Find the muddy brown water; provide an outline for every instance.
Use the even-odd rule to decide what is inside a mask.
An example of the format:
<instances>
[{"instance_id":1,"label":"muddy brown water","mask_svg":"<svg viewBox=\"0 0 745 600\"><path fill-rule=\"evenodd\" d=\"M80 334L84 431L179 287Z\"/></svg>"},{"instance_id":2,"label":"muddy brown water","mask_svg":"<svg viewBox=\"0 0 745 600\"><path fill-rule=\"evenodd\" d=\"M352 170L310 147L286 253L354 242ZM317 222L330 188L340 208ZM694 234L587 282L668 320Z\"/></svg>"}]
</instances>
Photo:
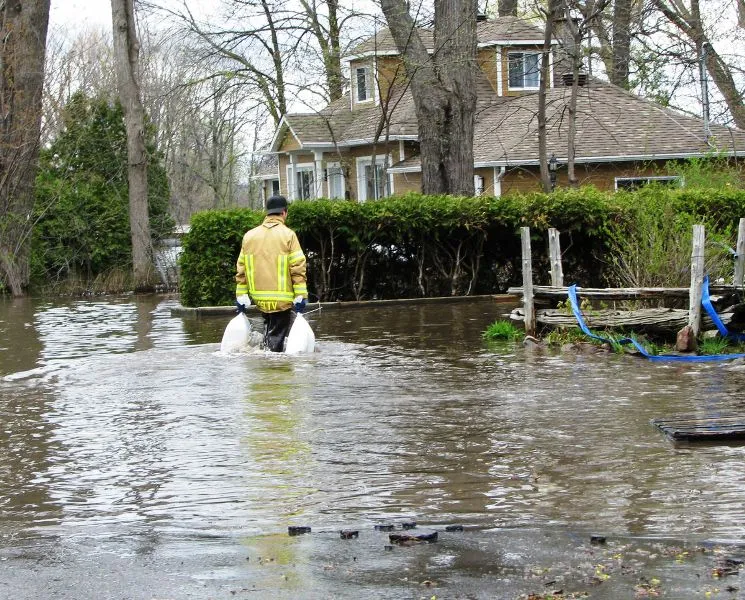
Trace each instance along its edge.
<instances>
[{"instance_id":1,"label":"muddy brown water","mask_svg":"<svg viewBox=\"0 0 745 600\"><path fill-rule=\"evenodd\" d=\"M593 531L606 535L737 541L745 537L745 447L737 445L675 446L649 423L652 418L684 413L707 415L745 409L745 363L654 364L630 357L528 350L516 343L483 344L480 332L511 307L487 301L321 311L309 315L319 347L314 356L220 355L219 341L228 317L193 319L170 316L176 298L124 298L61 301L1 300L0 314L0 566L17 566L26 579L44 567L58 584L57 597L153 597L157 590L171 590L171 597L198 597L203 581L234 581L242 560L300 561L286 545L288 525L309 525L316 532L353 528L369 531L375 523L411 520L434 529L457 523L474 530ZM96 565L116 563L111 572L121 572L128 556L141 565L129 577L113 578L111 594L96 587ZM18 596L21 583L0 577L0 597ZM209 562L207 573L177 572L175 565L189 563Z\"/></svg>"}]
</instances>

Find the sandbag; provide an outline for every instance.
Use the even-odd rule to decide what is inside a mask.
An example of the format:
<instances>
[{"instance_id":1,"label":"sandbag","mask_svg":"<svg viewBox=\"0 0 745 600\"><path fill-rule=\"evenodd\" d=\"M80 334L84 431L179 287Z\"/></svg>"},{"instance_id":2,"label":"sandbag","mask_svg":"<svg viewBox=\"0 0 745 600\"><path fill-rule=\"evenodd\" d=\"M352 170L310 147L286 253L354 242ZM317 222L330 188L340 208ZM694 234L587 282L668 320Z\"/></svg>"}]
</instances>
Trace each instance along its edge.
<instances>
[{"instance_id":1,"label":"sandbag","mask_svg":"<svg viewBox=\"0 0 745 600\"><path fill-rule=\"evenodd\" d=\"M240 313L229 322L224 332L220 350L227 353L243 351L248 347L252 328L250 321L244 313Z\"/></svg>"},{"instance_id":2,"label":"sandbag","mask_svg":"<svg viewBox=\"0 0 745 600\"><path fill-rule=\"evenodd\" d=\"M286 340L285 347L285 353L289 354L310 353L314 352L315 342L315 336L310 326L307 321L301 313L297 313L294 321Z\"/></svg>"}]
</instances>

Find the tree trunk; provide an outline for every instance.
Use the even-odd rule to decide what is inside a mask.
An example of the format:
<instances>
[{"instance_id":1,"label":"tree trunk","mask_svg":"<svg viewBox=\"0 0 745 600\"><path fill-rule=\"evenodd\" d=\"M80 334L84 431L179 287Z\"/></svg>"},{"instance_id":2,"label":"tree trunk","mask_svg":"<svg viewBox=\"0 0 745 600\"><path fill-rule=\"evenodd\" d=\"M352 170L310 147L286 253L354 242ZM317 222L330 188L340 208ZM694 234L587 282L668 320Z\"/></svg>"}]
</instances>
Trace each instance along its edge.
<instances>
[{"instance_id":1,"label":"tree trunk","mask_svg":"<svg viewBox=\"0 0 745 600\"><path fill-rule=\"evenodd\" d=\"M548 165L547 132L547 122L546 107L547 93L549 86L549 74L551 46L556 16L559 6L559 0L550 0L546 17L546 23L544 31L544 40L541 63L541 70L538 94L537 123L540 176L544 192L549 193L552 189Z\"/></svg>"},{"instance_id":2,"label":"tree trunk","mask_svg":"<svg viewBox=\"0 0 745 600\"><path fill-rule=\"evenodd\" d=\"M113 25L114 55L120 99L123 107L127 135L128 153L129 213L132 247L133 273L133 284L136 291L152 290L153 286L152 278L153 272L152 247L149 223L148 201L147 156L145 141L145 122L139 82L139 44L137 38L133 0L111 0Z\"/></svg>"},{"instance_id":3,"label":"tree trunk","mask_svg":"<svg viewBox=\"0 0 745 600\"><path fill-rule=\"evenodd\" d=\"M0 1L0 279L16 297L24 295L29 283L30 234L33 223L31 216L34 204L34 185L38 158L41 123L45 52L50 5L50 0L17 0L11 3Z\"/></svg>"},{"instance_id":4,"label":"tree trunk","mask_svg":"<svg viewBox=\"0 0 745 600\"><path fill-rule=\"evenodd\" d=\"M381 5L399 52L403 57L407 75L410 80L417 115L422 172L422 191L426 194L447 194L469 196L474 195L473 168L473 138L476 103L475 81L476 57L476 0L439 0L435 1L434 54L430 57L416 30L405 0L382 0Z\"/></svg>"}]
</instances>

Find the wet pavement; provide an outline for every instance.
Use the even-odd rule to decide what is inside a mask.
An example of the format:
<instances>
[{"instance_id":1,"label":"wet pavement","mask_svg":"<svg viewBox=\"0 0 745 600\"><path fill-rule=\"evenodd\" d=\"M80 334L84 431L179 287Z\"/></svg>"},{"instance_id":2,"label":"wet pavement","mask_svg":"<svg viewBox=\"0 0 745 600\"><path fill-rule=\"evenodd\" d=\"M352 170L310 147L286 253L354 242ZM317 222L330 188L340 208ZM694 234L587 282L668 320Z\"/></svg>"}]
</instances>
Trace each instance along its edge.
<instances>
[{"instance_id":1,"label":"wet pavement","mask_svg":"<svg viewBox=\"0 0 745 600\"><path fill-rule=\"evenodd\" d=\"M649 424L652 417L742 411L745 364L679 365L650 364L631 357L526 350L519 344L484 345L479 333L508 308L490 301L311 313L320 351L312 356L222 355L217 350L227 318L184 319L170 316L176 299L122 297L103 301L0 302L0 598L516 598L735 598L740 597L745 488L743 445L677 446ZM435 543L392 544L389 532L374 529L380 523L393 523L396 533L438 532ZM310 526L310 534L288 536L289 526ZM340 539L341 529L358 530L358 537ZM417 529L402 530L407 521L416 521Z\"/></svg>"}]
</instances>

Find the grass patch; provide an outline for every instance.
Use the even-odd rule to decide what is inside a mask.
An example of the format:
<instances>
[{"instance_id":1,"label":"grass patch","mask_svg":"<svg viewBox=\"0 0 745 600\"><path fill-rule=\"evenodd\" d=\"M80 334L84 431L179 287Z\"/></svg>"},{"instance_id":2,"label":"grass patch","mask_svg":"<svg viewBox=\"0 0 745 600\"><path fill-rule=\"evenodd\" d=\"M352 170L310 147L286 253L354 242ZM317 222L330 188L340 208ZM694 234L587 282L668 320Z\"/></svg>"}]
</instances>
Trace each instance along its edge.
<instances>
[{"instance_id":1,"label":"grass patch","mask_svg":"<svg viewBox=\"0 0 745 600\"><path fill-rule=\"evenodd\" d=\"M522 329L515 326L512 322L499 320L489 325L486 330L482 333L483 338L489 341L506 340L516 340L523 337L524 333Z\"/></svg>"}]
</instances>

